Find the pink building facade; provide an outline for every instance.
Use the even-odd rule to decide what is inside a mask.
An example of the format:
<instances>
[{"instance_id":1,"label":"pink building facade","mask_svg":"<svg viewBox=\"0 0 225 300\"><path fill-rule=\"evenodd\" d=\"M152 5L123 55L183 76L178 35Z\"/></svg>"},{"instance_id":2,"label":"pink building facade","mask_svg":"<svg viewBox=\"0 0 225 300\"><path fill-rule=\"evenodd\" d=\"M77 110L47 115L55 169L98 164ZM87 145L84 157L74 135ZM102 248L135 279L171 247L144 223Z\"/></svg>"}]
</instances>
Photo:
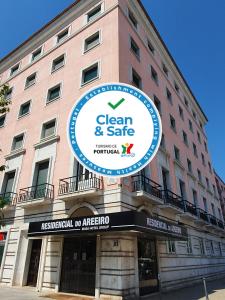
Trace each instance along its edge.
<instances>
[{"instance_id":1,"label":"pink building facade","mask_svg":"<svg viewBox=\"0 0 225 300\"><path fill-rule=\"evenodd\" d=\"M6 116L0 116L0 143L2 151L0 163L6 165L5 171L0 174L1 197L7 199L8 204L4 209L4 221L1 227L1 258L0 281L1 285L32 286L39 291L50 291L89 295L99 298L129 298L191 285L203 277L213 278L222 276L225 272L224 222L211 160L207 147L207 138L204 129L207 118L198 103L141 3L137 1L117 0L81 0L76 2L0 61L0 85L9 84L10 92L5 96L13 102ZM124 82L140 88L155 102L162 118L163 136L158 153L149 166L134 176L119 179L98 177L86 170L76 162L68 146L66 129L68 116L76 100L88 89L105 82ZM134 226L135 230L98 230L76 234L68 229L75 221L99 223L99 216L121 227L127 219L126 225ZM144 232L136 228L145 220L153 225ZM167 229L175 227L176 233Z\"/></svg>"}]
</instances>

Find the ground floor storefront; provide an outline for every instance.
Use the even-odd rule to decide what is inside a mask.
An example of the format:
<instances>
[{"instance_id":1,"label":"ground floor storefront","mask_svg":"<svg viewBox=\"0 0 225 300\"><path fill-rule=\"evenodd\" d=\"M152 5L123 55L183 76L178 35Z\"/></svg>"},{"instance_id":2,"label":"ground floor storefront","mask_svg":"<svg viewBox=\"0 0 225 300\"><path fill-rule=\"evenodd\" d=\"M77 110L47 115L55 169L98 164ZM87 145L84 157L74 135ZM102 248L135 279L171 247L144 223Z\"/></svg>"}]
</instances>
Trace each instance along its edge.
<instances>
[{"instance_id":1,"label":"ground floor storefront","mask_svg":"<svg viewBox=\"0 0 225 300\"><path fill-rule=\"evenodd\" d=\"M46 220L38 222L30 222L27 227L14 227L9 230L5 242L5 248L2 259L2 266L0 276L1 284L35 287L37 291L61 292L66 293L88 295L98 298L119 299L137 297L147 295L161 291L166 277L170 275L164 271L175 258L165 259L160 250L161 245L171 240L181 243L187 241L187 229L177 223L151 217L139 212L130 211L118 213L53 220ZM174 272L171 271L170 280L176 280ZM224 261L217 269L224 270ZM179 260L178 263L177 272L179 272Z\"/></svg>"}]
</instances>

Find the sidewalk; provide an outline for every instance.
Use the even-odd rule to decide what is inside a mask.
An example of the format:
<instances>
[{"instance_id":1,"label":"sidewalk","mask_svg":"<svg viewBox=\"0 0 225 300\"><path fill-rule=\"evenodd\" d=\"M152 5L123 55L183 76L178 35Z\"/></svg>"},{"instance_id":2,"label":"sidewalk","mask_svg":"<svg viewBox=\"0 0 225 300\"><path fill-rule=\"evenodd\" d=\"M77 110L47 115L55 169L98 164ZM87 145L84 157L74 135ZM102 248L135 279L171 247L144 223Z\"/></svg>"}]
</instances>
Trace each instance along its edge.
<instances>
[{"instance_id":1,"label":"sidewalk","mask_svg":"<svg viewBox=\"0 0 225 300\"><path fill-rule=\"evenodd\" d=\"M63 300L83 300L88 298L80 296L75 297L68 295L52 294L43 294L41 295L32 289L25 287L24 288L4 287L0 286L0 299L7 300L48 300L52 299ZM170 292L159 295L155 295L143 297L143 300L206 300L204 292L203 283L191 287L185 288L175 291ZM207 281L207 288L209 296L209 300L225 300L225 277L212 281Z\"/></svg>"},{"instance_id":2,"label":"sidewalk","mask_svg":"<svg viewBox=\"0 0 225 300\"><path fill-rule=\"evenodd\" d=\"M205 296L203 282L200 284L181 289L174 291L155 296L147 297L144 299L155 300L205 300L206 298ZM225 278L223 277L219 279L212 281L208 281L206 280L207 289L209 298L209 300L225 300Z\"/></svg>"}]
</instances>

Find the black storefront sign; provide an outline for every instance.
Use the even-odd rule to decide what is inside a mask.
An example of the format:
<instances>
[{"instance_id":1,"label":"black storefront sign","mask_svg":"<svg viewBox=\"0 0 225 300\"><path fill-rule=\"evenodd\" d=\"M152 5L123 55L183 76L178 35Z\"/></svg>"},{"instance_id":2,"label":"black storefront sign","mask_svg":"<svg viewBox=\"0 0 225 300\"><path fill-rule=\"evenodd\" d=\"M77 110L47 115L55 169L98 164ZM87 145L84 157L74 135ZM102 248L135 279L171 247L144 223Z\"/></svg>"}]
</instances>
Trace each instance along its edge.
<instances>
[{"instance_id":1,"label":"black storefront sign","mask_svg":"<svg viewBox=\"0 0 225 300\"><path fill-rule=\"evenodd\" d=\"M171 238L182 239L187 239L187 230L182 226L166 221L156 218L150 217L141 212L131 211L127 211L125 212L121 212L115 213L81 217L73 218L61 219L37 222L31 222L29 225L28 236L54 235L55 234L77 234L94 232L96 233L100 232L117 231L130 231L130 230L150 233L167 236Z\"/></svg>"}]
</instances>

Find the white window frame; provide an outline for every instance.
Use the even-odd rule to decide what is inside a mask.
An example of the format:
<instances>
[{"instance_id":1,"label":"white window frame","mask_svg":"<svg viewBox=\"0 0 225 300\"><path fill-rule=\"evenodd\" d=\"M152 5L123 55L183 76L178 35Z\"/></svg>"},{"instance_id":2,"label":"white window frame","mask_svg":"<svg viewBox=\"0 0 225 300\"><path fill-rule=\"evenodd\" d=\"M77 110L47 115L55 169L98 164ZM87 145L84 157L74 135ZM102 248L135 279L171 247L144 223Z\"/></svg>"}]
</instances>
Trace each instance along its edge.
<instances>
[{"instance_id":1,"label":"white window frame","mask_svg":"<svg viewBox=\"0 0 225 300\"><path fill-rule=\"evenodd\" d=\"M53 117L55 118L52 118L43 122L41 127L40 134L40 141L42 141L50 139L53 137L55 137L57 134L57 128L58 126L57 117ZM43 131L45 125L51 123L53 121L55 121L55 125L54 134L47 137L42 137Z\"/></svg>"},{"instance_id":2,"label":"white window frame","mask_svg":"<svg viewBox=\"0 0 225 300\"><path fill-rule=\"evenodd\" d=\"M63 86L62 82L59 82L59 83L52 86L53 87L48 88L47 93L45 100L45 105L49 105L49 104L54 102L60 99L61 99L62 95L62 90ZM54 99L49 101L48 98L49 100L49 91L54 88L58 86L60 86L60 92L58 97Z\"/></svg>"},{"instance_id":3,"label":"white window frame","mask_svg":"<svg viewBox=\"0 0 225 300\"><path fill-rule=\"evenodd\" d=\"M71 34L71 25L67 26L60 31L55 35L55 45L59 45L61 44L69 38ZM68 35L64 38L62 39L64 40L58 41L58 36L64 32L64 31L68 30Z\"/></svg>"},{"instance_id":4,"label":"white window frame","mask_svg":"<svg viewBox=\"0 0 225 300\"><path fill-rule=\"evenodd\" d=\"M17 63L12 66L9 71L9 78L13 77L19 73L21 66L21 61ZM15 74L11 74L12 69L17 66L18 64L18 69Z\"/></svg>"},{"instance_id":5,"label":"white window frame","mask_svg":"<svg viewBox=\"0 0 225 300\"><path fill-rule=\"evenodd\" d=\"M64 53L58 56L54 59L52 60L50 73L52 74L56 72L62 68L65 67L66 63L66 53ZM53 65L54 61L60 58L62 56L64 56L64 64L60 67L54 70L53 69Z\"/></svg>"},{"instance_id":6,"label":"white window frame","mask_svg":"<svg viewBox=\"0 0 225 300\"><path fill-rule=\"evenodd\" d=\"M26 77L24 90L25 90L35 85L37 81L37 72L33 72L33 73ZM27 79L33 75L35 74L35 82L32 84L28 86L26 85L27 81Z\"/></svg>"},{"instance_id":7,"label":"white window frame","mask_svg":"<svg viewBox=\"0 0 225 300\"><path fill-rule=\"evenodd\" d=\"M44 52L44 45L42 45L38 47L33 51L32 52L30 56L30 63L31 63L35 62L41 58ZM41 53L39 57L33 60L32 57L33 57L33 53L40 49L41 47Z\"/></svg>"},{"instance_id":8,"label":"white window frame","mask_svg":"<svg viewBox=\"0 0 225 300\"><path fill-rule=\"evenodd\" d=\"M24 148L26 133L24 132L20 132L22 133L19 133L13 136L11 147L11 152L18 151L22 150ZM21 135L22 135L23 135L23 139L21 147L17 149L13 149L14 141L15 138Z\"/></svg>"},{"instance_id":9,"label":"white window frame","mask_svg":"<svg viewBox=\"0 0 225 300\"><path fill-rule=\"evenodd\" d=\"M100 29L96 30L95 32L84 39L83 38L82 45L83 45L82 48L82 55L86 54L87 53L98 46L102 44L102 30ZM96 34L99 33L99 42L97 44L86 50L85 49L86 40L90 38Z\"/></svg>"},{"instance_id":10,"label":"white window frame","mask_svg":"<svg viewBox=\"0 0 225 300\"><path fill-rule=\"evenodd\" d=\"M2 126L0 126L0 128L4 128L6 124L6 112L4 115L3 113L0 117L1 118L5 117L4 122Z\"/></svg>"},{"instance_id":11,"label":"white window frame","mask_svg":"<svg viewBox=\"0 0 225 300\"><path fill-rule=\"evenodd\" d=\"M91 23L96 21L103 13L105 10L105 5L104 1L98 3L90 9L85 13L84 22L84 24L91 24ZM88 21L88 14L95 10L98 6L101 6L101 11L99 15L91 21Z\"/></svg>"},{"instance_id":12,"label":"white window frame","mask_svg":"<svg viewBox=\"0 0 225 300\"><path fill-rule=\"evenodd\" d=\"M31 111L32 101L31 99L27 101L22 103L19 108L18 119L20 119L30 114ZM30 102L30 105L28 113L21 115L20 116L21 107L27 103Z\"/></svg>"},{"instance_id":13,"label":"white window frame","mask_svg":"<svg viewBox=\"0 0 225 300\"><path fill-rule=\"evenodd\" d=\"M102 61L98 60L94 62L93 62L89 65L81 69L80 76L80 88L81 88L95 81L100 79L101 77L101 62ZM84 83L83 80L83 73L84 71L89 69L93 66L96 65L97 63L98 69L98 76L95 78Z\"/></svg>"}]
</instances>

